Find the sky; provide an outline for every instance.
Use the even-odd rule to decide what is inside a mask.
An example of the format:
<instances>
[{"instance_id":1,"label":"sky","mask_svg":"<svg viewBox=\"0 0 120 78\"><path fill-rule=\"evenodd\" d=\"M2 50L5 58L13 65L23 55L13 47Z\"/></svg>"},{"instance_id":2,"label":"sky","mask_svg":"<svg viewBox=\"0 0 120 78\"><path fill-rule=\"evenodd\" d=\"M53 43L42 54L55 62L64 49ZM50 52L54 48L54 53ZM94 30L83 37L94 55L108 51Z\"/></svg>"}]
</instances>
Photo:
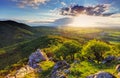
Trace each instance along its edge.
<instances>
[{"instance_id":1,"label":"sky","mask_svg":"<svg viewBox=\"0 0 120 78\"><path fill-rule=\"evenodd\" d=\"M0 20L14 20L20 22L25 23L31 26L67 26L82 27L99 26L120 26L120 4L119 6L120 0L0 0Z\"/></svg>"}]
</instances>

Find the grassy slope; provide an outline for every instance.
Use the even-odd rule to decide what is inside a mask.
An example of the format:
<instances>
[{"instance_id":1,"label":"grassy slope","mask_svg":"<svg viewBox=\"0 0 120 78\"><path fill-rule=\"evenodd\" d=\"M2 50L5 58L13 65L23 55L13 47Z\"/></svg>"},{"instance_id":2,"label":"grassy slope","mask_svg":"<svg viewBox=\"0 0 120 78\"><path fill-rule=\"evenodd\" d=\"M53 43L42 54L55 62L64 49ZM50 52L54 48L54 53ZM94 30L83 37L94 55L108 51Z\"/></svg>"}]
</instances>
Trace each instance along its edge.
<instances>
[{"instance_id":1,"label":"grassy slope","mask_svg":"<svg viewBox=\"0 0 120 78\"><path fill-rule=\"evenodd\" d=\"M70 75L69 73L69 78L84 78L89 75L94 74L100 71L105 71L115 75L117 78L117 73L115 71L115 67L118 63L119 65L119 62L115 62L107 64L101 64L91 63L87 61L83 61L77 64L71 64L74 66L70 69L71 71Z\"/></svg>"},{"instance_id":2,"label":"grassy slope","mask_svg":"<svg viewBox=\"0 0 120 78\"><path fill-rule=\"evenodd\" d=\"M5 51L4 53L0 55L0 65L1 73L4 72L10 72L10 70L15 70L27 63L29 55L33 52L38 48L43 49L43 48L47 48L54 45L61 44L66 40L68 39L58 36L44 36L39 38L38 38L34 40L21 43L18 45L14 45L12 46L3 48L4 52L5 50L6 52ZM5 49L7 48L7 50ZM7 58L4 58L5 57Z\"/></svg>"}]
</instances>

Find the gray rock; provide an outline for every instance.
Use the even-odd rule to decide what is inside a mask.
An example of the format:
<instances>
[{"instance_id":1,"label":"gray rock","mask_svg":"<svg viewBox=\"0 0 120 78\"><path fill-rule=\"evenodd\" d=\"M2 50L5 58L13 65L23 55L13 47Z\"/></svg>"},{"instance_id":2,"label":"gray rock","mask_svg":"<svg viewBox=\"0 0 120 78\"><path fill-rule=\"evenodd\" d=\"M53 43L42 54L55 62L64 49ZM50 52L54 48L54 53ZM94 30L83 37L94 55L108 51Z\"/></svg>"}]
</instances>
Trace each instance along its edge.
<instances>
[{"instance_id":1,"label":"gray rock","mask_svg":"<svg viewBox=\"0 0 120 78\"><path fill-rule=\"evenodd\" d=\"M85 78L116 78L116 77L109 73L107 72L101 71L93 75L88 76Z\"/></svg>"},{"instance_id":2,"label":"gray rock","mask_svg":"<svg viewBox=\"0 0 120 78\"><path fill-rule=\"evenodd\" d=\"M52 70L50 77L51 78L67 78L66 73L67 75L70 71L69 72L70 65L65 61L61 61L57 62Z\"/></svg>"},{"instance_id":3,"label":"gray rock","mask_svg":"<svg viewBox=\"0 0 120 78\"><path fill-rule=\"evenodd\" d=\"M31 54L29 57L28 65L33 68L34 68L34 69L39 67L39 65L37 63L41 61L47 61L48 59L47 55L44 53L40 51L42 50L38 49L37 50L37 51Z\"/></svg>"},{"instance_id":4,"label":"gray rock","mask_svg":"<svg viewBox=\"0 0 120 78\"><path fill-rule=\"evenodd\" d=\"M98 72L95 76L94 78L115 78L113 75L107 72Z\"/></svg>"},{"instance_id":5,"label":"gray rock","mask_svg":"<svg viewBox=\"0 0 120 78\"><path fill-rule=\"evenodd\" d=\"M115 56L109 56L105 58L102 62L103 64L113 62L111 61L115 60Z\"/></svg>"},{"instance_id":6,"label":"gray rock","mask_svg":"<svg viewBox=\"0 0 120 78\"><path fill-rule=\"evenodd\" d=\"M86 78L94 78L95 75L89 75L91 76L87 76Z\"/></svg>"}]
</instances>

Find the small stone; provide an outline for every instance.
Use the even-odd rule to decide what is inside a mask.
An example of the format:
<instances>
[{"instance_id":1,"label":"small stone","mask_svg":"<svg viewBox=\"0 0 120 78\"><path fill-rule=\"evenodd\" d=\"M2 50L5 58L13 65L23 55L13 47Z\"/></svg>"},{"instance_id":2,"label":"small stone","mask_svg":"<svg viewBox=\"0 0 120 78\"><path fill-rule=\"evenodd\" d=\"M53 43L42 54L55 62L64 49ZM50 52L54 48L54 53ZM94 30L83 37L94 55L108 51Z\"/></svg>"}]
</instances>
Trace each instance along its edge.
<instances>
[{"instance_id":1,"label":"small stone","mask_svg":"<svg viewBox=\"0 0 120 78\"><path fill-rule=\"evenodd\" d=\"M116 67L116 71L119 72L120 72L120 65L119 63Z\"/></svg>"},{"instance_id":2,"label":"small stone","mask_svg":"<svg viewBox=\"0 0 120 78\"><path fill-rule=\"evenodd\" d=\"M94 78L95 75L90 75L85 78Z\"/></svg>"}]
</instances>

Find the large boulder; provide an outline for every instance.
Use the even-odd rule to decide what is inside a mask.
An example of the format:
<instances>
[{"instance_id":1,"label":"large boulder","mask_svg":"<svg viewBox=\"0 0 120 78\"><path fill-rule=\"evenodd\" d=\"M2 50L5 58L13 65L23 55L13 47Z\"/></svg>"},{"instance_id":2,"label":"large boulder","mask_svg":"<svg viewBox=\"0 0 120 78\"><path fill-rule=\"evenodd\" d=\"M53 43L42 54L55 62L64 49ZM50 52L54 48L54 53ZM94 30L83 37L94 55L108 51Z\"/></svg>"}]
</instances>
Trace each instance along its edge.
<instances>
[{"instance_id":1,"label":"large boulder","mask_svg":"<svg viewBox=\"0 0 120 78\"><path fill-rule=\"evenodd\" d=\"M93 75L88 76L85 78L116 78L116 77L109 73L107 72L101 71Z\"/></svg>"},{"instance_id":2,"label":"large boulder","mask_svg":"<svg viewBox=\"0 0 120 78\"><path fill-rule=\"evenodd\" d=\"M44 53L39 49L37 49L37 51L31 54L29 57L28 65L33 68L38 68L39 66L37 63L41 61L47 61L48 59L47 55Z\"/></svg>"},{"instance_id":3,"label":"large boulder","mask_svg":"<svg viewBox=\"0 0 120 78\"><path fill-rule=\"evenodd\" d=\"M65 61L61 61L57 62L52 70L50 77L51 78L67 78L67 75L69 72L70 65Z\"/></svg>"},{"instance_id":4,"label":"large boulder","mask_svg":"<svg viewBox=\"0 0 120 78\"><path fill-rule=\"evenodd\" d=\"M113 62L111 61L115 60L115 56L107 56L102 62L103 64Z\"/></svg>"}]
</instances>

